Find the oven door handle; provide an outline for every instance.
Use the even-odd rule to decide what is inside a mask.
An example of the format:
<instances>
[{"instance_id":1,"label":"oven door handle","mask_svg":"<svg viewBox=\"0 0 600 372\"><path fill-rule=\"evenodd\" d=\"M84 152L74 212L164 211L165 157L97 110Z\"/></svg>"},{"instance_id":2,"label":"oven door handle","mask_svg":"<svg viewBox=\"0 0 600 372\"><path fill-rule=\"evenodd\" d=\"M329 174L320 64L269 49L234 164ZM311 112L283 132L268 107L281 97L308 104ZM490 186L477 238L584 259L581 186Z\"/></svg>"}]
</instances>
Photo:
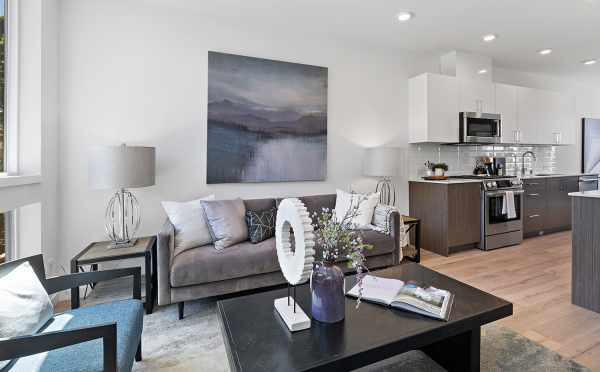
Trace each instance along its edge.
<instances>
[{"instance_id":1,"label":"oven door handle","mask_svg":"<svg viewBox=\"0 0 600 372\"><path fill-rule=\"evenodd\" d=\"M501 196L506 194L506 192L500 191L498 192L488 192L487 191L486 196ZM515 195L522 194L526 191L522 190L514 190L513 192Z\"/></svg>"}]
</instances>

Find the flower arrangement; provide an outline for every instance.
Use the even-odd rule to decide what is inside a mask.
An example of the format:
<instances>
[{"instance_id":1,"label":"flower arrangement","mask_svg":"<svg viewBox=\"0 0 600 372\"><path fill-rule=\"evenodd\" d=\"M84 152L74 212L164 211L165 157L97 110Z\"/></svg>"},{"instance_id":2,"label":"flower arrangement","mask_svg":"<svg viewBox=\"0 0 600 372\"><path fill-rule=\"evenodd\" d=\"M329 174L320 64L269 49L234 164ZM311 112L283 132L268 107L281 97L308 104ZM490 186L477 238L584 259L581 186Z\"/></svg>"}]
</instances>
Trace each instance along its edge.
<instances>
[{"instance_id":1,"label":"flower arrangement","mask_svg":"<svg viewBox=\"0 0 600 372\"><path fill-rule=\"evenodd\" d=\"M365 261L364 250L371 250L373 246L363 242L361 231L357 229L353 222L354 218L360 214L358 207L363 200L359 200L348 211L341 221L336 218L335 212L327 208L323 208L321 213L313 213L313 225L315 232L317 243L322 247L322 261L326 263L333 264L342 258L346 258L348 268L354 269L357 273L356 277L359 288L359 296L357 302L357 308L360 304L362 293L362 280L367 269Z\"/></svg>"}]
</instances>

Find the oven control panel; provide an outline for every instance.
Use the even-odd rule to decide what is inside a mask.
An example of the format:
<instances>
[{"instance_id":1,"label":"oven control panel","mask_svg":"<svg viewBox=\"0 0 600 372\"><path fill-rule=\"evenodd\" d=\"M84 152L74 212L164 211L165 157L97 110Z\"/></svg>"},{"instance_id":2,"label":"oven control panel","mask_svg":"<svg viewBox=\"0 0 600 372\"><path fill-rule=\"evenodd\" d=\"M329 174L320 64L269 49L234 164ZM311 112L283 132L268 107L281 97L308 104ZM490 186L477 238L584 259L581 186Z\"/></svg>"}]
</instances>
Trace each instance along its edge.
<instances>
[{"instance_id":1,"label":"oven control panel","mask_svg":"<svg viewBox=\"0 0 600 372\"><path fill-rule=\"evenodd\" d=\"M487 191L497 190L516 189L520 189L522 186L522 181L519 179L497 179L495 180L487 180L483 182L484 188Z\"/></svg>"}]
</instances>

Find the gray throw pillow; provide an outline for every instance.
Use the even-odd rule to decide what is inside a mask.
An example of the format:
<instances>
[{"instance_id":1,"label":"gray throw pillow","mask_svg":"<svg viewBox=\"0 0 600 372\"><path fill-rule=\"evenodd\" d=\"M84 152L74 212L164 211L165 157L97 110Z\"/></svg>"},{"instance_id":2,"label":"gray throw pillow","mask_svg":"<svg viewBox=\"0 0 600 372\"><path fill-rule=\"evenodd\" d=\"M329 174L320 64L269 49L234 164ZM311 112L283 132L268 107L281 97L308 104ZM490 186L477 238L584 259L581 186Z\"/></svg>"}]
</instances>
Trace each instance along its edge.
<instances>
[{"instance_id":1,"label":"gray throw pillow","mask_svg":"<svg viewBox=\"0 0 600 372\"><path fill-rule=\"evenodd\" d=\"M231 200L200 201L203 207L216 250L221 250L240 242L247 240L248 236L247 226L245 220L245 205L240 198Z\"/></svg>"}]
</instances>

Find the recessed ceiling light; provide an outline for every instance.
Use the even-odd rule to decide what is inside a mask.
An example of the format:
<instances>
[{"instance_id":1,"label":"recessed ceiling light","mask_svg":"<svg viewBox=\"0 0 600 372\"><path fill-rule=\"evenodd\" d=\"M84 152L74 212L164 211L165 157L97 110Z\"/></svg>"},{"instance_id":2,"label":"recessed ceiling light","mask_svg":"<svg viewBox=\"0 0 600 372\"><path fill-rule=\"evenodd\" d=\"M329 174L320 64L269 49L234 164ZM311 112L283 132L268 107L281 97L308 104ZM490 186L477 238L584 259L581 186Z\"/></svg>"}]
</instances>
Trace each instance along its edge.
<instances>
[{"instance_id":1,"label":"recessed ceiling light","mask_svg":"<svg viewBox=\"0 0 600 372\"><path fill-rule=\"evenodd\" d=\"M404 22L408 21L414 17L414 14L410 12L404 11L399 13L398 12L397 18L399 21Z\"/></svg>"},{"instance_id":2,"label":"recessed ceiling light","mask_svg":"<svg viewBox=\"0 0 600 372\"><path fill-rule=\"evenodd\" d=\"M549 49L543 49L538 51L539 54L542 55L546 55L551 54L553 50L548 48Z\"/></svg>"},{"instance_id":3,"label":"recessed ceiling light","mask_svg":"<svg viewBox=\"0 0 600 372\"><path fill-rule=\"evenodd\" d=\"M497 35L493 34L487 34L482 37L483 41L487 42L491 42L497 39Z\"/></svg>"},{"instance_id":4,"label":"recessed ceiling light","mask_svg":"<svg viewBox=\"0 0 600 372\"><path fill-rule=\"evenodd\" d=\"M485 74L487 73L487 69L480 69L479 71L478 69L478 74Z\"/></svg>"},{"instance_id":5,"label":"recessed ceiling light","mask_svg":"<svg viewBox=\"0 0 600 372\"><path fill-rule=\"evenodd\" d=\"M588 59L590 60L585 60L581 62L585 65L592 65L598 62L597 61L596 59Z\"/></svg>"}]
</instances>

